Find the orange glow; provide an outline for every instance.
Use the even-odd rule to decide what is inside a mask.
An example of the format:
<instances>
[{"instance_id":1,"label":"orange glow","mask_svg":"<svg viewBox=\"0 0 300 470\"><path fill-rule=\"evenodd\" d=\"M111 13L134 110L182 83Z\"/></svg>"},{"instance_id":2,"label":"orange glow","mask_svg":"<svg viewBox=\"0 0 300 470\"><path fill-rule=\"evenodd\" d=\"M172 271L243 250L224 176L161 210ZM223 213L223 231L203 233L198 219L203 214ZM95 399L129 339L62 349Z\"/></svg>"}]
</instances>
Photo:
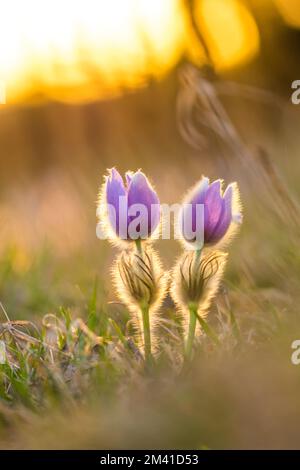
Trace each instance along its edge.
<instances>
[{"instance_id":1,"label":"orange glow","mask_svg":"<svg viewBox=\"0 0 300 470\"><path fill-rule=\"evenodd\" d=\"M237 0L199 0L197 5L196 18L200 28L204 34L214 62L217 69L221 70L230 68L242 63L250 60L258 52L259 46L259 34L254 19L248 10L242 3Z\"/></svg>"},{"instance_id":2,"label":"orange glow","mask_svg":"<svg viewBox=\"0 0 300 470\"><path fill-rule=\"evenodd\" d=\"M23 2L11 0L1 4L0 52L0 81L5 81L7 104L28 99L43 97L74 102L114 96L126 89L136 88L145 85L150 77L158 79L175 66L186 50L196 48L192 41L183 0L43 0L27 0ZM258 47L258 33L253 19L248 11L236 0L198 0L198 20L206 35L218 68L222 69L230 67L253 56Z\"/></svg>"},{"instance_id":3,"label":"orange glow","mask_svg":"<svg viewBox=\"0 0 300 470\"><path fill-rule=\"evenodd\" d=\"M16 97L28 94L38 88L44 90L55 98L77 100L92 98L118 92L121 88L141 86L148 75L160 77L175 64L182 53L184 45L183 32L184 25L180 9L180 2L176 0L76 0L53 0L49 1L31 0L23 1L11 0L1 5L0 52L0 77L6 81L8 103Z\"/></svg>"},{"instance_id":4,"label":"orange glow","mask_svg":"<svg viewBox=\"0 0 300 470\"><path fill-rule=\"evenodd\" d=\"M296 28L300 28L300 5L299 0L275 0L275 3L277 7L279 12L282 16L284 20L288 25L293 27Z\"/></svg>"}]
</instances>

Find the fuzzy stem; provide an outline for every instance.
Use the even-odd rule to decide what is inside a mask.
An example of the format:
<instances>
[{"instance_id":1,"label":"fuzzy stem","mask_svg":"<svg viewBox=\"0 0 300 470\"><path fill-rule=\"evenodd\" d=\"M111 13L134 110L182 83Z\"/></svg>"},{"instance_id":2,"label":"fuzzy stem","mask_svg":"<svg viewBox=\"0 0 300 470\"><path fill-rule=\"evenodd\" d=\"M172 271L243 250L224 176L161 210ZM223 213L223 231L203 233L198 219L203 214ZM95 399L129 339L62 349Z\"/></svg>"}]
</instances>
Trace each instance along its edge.
<instances>
[{"instance_id":1,"label":"fuzzy stem","mask_svg":"<svg viewBox=\"0 0 300 470\"><path fill-rule=\"evenodd\" d=\"M189 309L189 326L188 335L186 343L185 352L186 359L190 360L191 358L194 340L195 336L195 332L197 320L197 306L191 303L188 307ZM195 256L194 269L197 270L202 250L200 249L199 248L196 252Z\"/></svg>"},{"instance_id":2,"label":"fuzzy stem","mask_svg":"<svg viewBox=\"0 0 300 470\"><path fill-rule=\"evenodd\" d=\"M143 255L141 254L143 253L141 240L140 238L136 240L135 241L136 247L139 254L139 255Z\"/></svg>"},{"instance_id":3,"label":"fuzzy stem","mask_svg":"<svg viewBox=\"0 0 300 470\"><path fill-rule=\"evenodd\" d=\"M145 301L143 302L142 302L140 306L142 315L143 330L144 342L144 348L145 360L147 364L150 364L152 360L151 347L151 334L150 330L149 307L149 303ZM135 241L137 251L140 256L143 256L143 253L142 242L140 238Z\"/></svg>"},{"instance_id":4,"label":"fuzzy stem","mask_svg":"<svg viewBox=\"0 0 300 470\"><path fill-rule=\"evenodd\" d=\"M191 304L189 306L189 325L188 336L187 338L185 351L186 359L190 360L192 352L194 339L195 335L195 331L197 319L197 309L195 305Z\"/></svg>"},{"instance_id":5,"label":"fuzzy stem","mask_svg":"<svg viewBox=\"0 0 300 470\"><path fill-rule=\"evenodd\" d=\"M141 309L143 325L144 345L145 359L146 363L152 362L151 361L151 337L150 328L149 311L149 307L148 303L142 303L141 305Z\"/></svg>"},{"instance_id":6,"label":"fuzzy stem","mask_svg":"<svg viewBox=\"0 0 300 470\"><path fill-rule=\"evenodd\" d=\"M199 249L197 250L196 251L196 261L198 262L201 256L202 250L203 249Z\"/></svg>"}]
</instances>

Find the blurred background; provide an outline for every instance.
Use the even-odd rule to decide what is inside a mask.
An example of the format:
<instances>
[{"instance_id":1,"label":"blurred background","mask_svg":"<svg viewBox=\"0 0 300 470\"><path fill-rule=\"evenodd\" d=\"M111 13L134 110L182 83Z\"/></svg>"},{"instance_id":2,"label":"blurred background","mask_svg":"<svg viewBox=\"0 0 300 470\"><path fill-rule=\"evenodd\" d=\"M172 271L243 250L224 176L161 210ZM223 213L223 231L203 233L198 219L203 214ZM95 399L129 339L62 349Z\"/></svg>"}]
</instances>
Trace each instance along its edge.
<instances>
[{"instance_id":1,"label":"blurred background","mask_svg":"<svg viewBox=\"0 0 300 470\"><path fill-rule=\"evenodd\" d=\"M224 348L231 351L222 362L217 353L212 362L202 355L189 379L168 389L163 371L161 383L135 380L129 387L129 395L102 407L105 434L96 413L92 412L87 419L79 413L70 421L59 415L48 438L42 427L37 433L23 432L23 446L144 446L192 446L227 447L299 446L299 372L290 362L290 344L299 334L300 221L299 148L300 107L291 103L292 82L300 78L300 0L43 0L1 2L0 53L0 84L7 100L0 107L0 297L10 318L40 320L44 314L56 313L61 305L69 308L73 317L86 317L95 279L99 279L99 311L103 309L116 319L124 315L124 307L107 303L116 300L108 274L116 252L109 244L96 238L96 204L98 191L106 169L115 165L120 172L142 168L155 185L163 203L179 202L182 195L202 174L240 183L244 208L244 221L241 232L232 247L223 289L208 320L216 323L219 310L233 311L253 354L243 364L243 350L224 342ZM160 241L157 245L167 270L171 267L180 249L176 242ZM103 371L103 394L110 387ZM76 425L79 421L86 425L86 434ZM288 334L282 327L282 322L289 321ZM279 344L269 340L279 332ZM62 422L69 425L59 436ZM238 368L232 358L241 357ZM146 427L144 415L150 417Z\"/></svg>"},{"instance_id":2,"label":"blurred background","mask_svg":"<svg viewBox=\"0 0 300 470\"><path fill-rule=\"evenodd\" d=\"M262 239L277 239L275 231L280 229L287 210L279 201L275 209L269 206L275 202L265 177L280 185L279 194L289 186L292 200L299 193L298 176L299 110L291 101L291 82L299 77L300 3L296 0L164 0L58 1L12 0L1 7L2 26L0 32L0 79L5 86L6 104L0 105L0 236L1 268L0 297L13 317L44 314L66 301L77 309L82 290L89 289L94 276L104 277L114 255L105 242L97 240L95 235L97 194L106 168L115 166L121 171L142 168L156 185L162 202L178 202L184 191L204 173L211 177L224 177L227 181L238 179L244 194L246 219L240 242L239 257L245 252L248 273L255 268L255 280L267 285L278 282L279 270ZM176 244L163 242L166 267L170 267L178 248ZM249 245L259 255L259 261L249 258ZM280 211L277 227L270 214ZM108 282L103 287L113 299ZM258 168L251 168L258 157Z\"/></svg>"}]
</instances>

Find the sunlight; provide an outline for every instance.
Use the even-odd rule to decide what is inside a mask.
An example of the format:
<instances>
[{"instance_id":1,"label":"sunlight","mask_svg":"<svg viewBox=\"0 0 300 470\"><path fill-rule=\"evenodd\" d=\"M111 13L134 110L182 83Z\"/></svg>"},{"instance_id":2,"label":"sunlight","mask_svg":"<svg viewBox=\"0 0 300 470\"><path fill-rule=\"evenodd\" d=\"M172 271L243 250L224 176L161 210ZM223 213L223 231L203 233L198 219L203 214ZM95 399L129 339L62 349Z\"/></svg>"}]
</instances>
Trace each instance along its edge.
<instances>
[{"instance_id":1,"label":"sunlight","mask_svg":"<svg viewBox=\"0 0 300 470\"><path fill-rule=\"evenodd\" d=\"M137 88L147 83L151 77L158 79L174 67L187 49L191 47L191 38L183 0L177 0L84 0L54 0L41 2L37 0L28 0L22 3L17 0L11 0L2 5L1 16L3 20L0 31L0 80L6 83L7 103L32 99L49 98L74 102L114 96L126 89ZM228 68L252 57L258 49L258 35L255 23L247 9L235 0L200 0L198 4L198 18L219 69Z\"/></svg>"},{"instance_id":2,"label":"sunlight","mask_svg":"<svg viewBox=\"0 0 300 470\"><path fill-rule=\"evenodd\" d=\"M141 85L148 74L158 77L165 73L178 59L184 46L183 30L184 26L180 8L180 2L176 0L151 0L128 0L124 1L116 0L86 0L64 1L56 0L41 2L37 0L28 0L23 3L16 0L12 0L2 6L1 16L6 20L2 22L0 33L0 78L6 80L9 100L29 92L31 86L42 88L60 98L67 99L89 99L98 94L116 93L121 88Z\"/></svg>"}]
</instances>

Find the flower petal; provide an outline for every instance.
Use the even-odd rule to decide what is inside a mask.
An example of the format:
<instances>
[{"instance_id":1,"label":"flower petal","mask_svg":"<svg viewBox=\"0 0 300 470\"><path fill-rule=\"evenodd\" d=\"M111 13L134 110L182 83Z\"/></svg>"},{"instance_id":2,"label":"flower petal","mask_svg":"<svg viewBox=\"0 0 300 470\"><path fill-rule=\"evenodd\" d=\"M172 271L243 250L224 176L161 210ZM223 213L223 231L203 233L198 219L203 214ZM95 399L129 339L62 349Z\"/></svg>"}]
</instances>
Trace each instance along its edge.
<instances>
[{"instance_id":1,"label":"flower petal","mask_svg":"<svg viewBox=\"0 0 300 470\"><path fill-rule=\"evenodd\" d=\"M202 177L202 178L198 184L197 184L192 192L191 197L189 201L185 201L189 204L192 204L192 231L194 232L196 231L198 227L196 222L197 214L196 205L199 205L204 204L207 191L209 187L209 179L206 177Z\"/></svg>"},{"instance_id":2,"label":"flower petal","mask_svg":"<svg viewBox=\"0 0 300 470\"><path fill-rule=\"evenodd\" d=\"M205 200L205 196L207 191L209 187L209 178L205 177L202 177L198 184L192 189L192 190L186 201L187 203L198 204L203 204Z\"/></svg>"},{"instance_id":3,"label":"flower petal","mask_svg":"<svg viewBox=\"0 0 300 470\"><path fill-rule=\"evenodd\" d=\"M216 180L210 185L206 193L204 202L205 208L204 207L205 239L209 240L213 233L219 221L222 212L223 206L223 199L221 193L221 180Z\"/></svg>"},{"instance_id":4,"label":"flower petal","mask_svg":"<svg viewBox=\"0 0 300 470\"><path fill-rule=\"evenodd\" d=\"M219 221L216 226L208 241L210 243L215 243L221 240L225 235L231 223L232 219L232 205L233 189L232 185L229 185L226 190L223 197L223 206L221 215Z\"/></svg>"},{"instance_id":5,"label":"flower petal","mask_svg":"<svg viewBox=\"0 0 300 470\"><path fill-rule=\"evenodd\" d=\"M126 206L126 227L122 228L120 223L121 219L120 214L120 209L122 202L126 201L127 193L121 176L115 168L110 170L110 174L106 178L106 193L107 211L109 222L116 234L122 238L126 238L127 232L127 203ZM126 231L126 233L122 232Z\"/></svg>"},{"instance_id":6,"label":"flower petal","mask_svg":"<svg viewBox=\"0 0 300 470\"><path fill-rule=\"evenodd\" d=\"M145 175L140 170L132 176L128 191L128 211L134 205L138 204L141 205L141 210L140 214L142 215L141 220L140 234L141 238L145 238L151 234L159 224L160 216L160 203L156 192L154 191ZM133 216L131 215L128 219L129 224L139 215Z\"/></svg>"},{"instance_id":7,"label":"flower petal","mask_svg":"<svg viewBox=\"0 0 300 470\"><path fill-rule=\"evenodd\" d=\"M126 181L127 185L127 189L128 188L131 182L132 178L134 174L135 173L131 171L127 171L125 174Z\"/></svg>"},{"instance_id":8,"label":"flower petal","mask_svg":"<svg viewBox=\"0 0 300 470\"><path fill-rule=\"evenodd\" d=\"M184 200L178 215L178 229L183 239L190 244L200 240L201 246L204 240L204 203L206 192L209 186L209 179L206 177L202 177L200 181L196 183L187 194ZM203 207L196 207L198 206L203 206Z\"/></svg>"}]
</instances>

